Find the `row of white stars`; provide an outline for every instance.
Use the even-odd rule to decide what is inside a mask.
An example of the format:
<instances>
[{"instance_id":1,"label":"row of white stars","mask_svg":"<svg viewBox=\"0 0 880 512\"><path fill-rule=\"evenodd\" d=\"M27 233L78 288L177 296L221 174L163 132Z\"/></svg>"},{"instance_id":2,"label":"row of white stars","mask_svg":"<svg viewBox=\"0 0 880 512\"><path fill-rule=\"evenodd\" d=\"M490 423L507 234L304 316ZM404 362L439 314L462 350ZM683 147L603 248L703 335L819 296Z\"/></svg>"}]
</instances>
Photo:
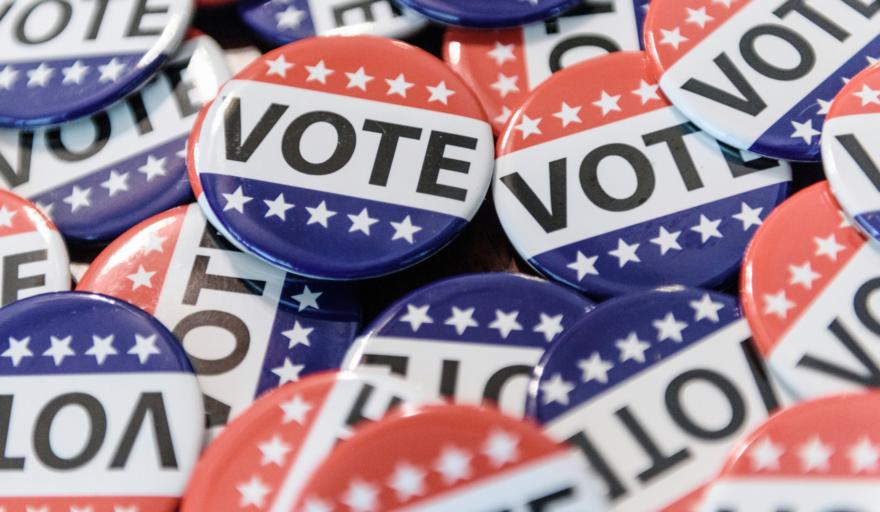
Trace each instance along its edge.
<instances>
[{"instance_id":1,"label":"row of white stars","mask_svg":"<svg viewBox=\"0 0 880 512\"><path fill-rule=\"evenodd\" d=\"M602 358L599 352L593 352L589 358L577 361L577 366L582 370L582 383L587 383L594 380L602 384L608 384L608 372L614 368L616 364ZM645 352L652 346L649 342L640 339L635 331L631 331L626 338L616 340L615 345L619 353L619 363L634 361L640 364L646 364ZM565 406L569 405L569 393L575 389L575 384L563 379L561 373L555 373L550 379L540 385L544 405L555 402ZM652 325L657 332L656 342L671 340L676 343L684 342L682 331L688 327L688 323L677 319L671 311L662 318L653 320ZM725 307L722 303L712 301L710 294L706 294L698 301L690 301L689 305L694 311L694 323L706 319L713 323L720 322L719 312Z\"/></svg>"},{"instance_id":2,"label":"row of white stars","mask_svg":"<svg viewBox=\"0 0 880 512\"><path fill-rule=\"evenodd\" d=\"M111 334L103 337L92 334L92 346L82 354L95 357L96 362L100 367L110 355L120 355L114 345L115 335ZM60 366L66 357L78 355L70 346L73 339L72 334L64 337L50 336L50 347L41 353L42 357L52 357L55 366ZM139 361L142 365L147 363L151 355L157 355L161 353L156 344L157 335L153 334L148 336L136 334L134 344L126 353L137 356ZM8 347L0 356L11 359L13 367L17 367L25 357L36 357L29 347L31 336L20 339L9 337Z\"/></svg>"},{"instance_id":3,"label":"row of white stars","mask_svg":"<svg viewBox=\"0 0 880 512\"><path fill-rule=\"evenodd\" d=\"M821 137L822 132L814 127L813 120L809 119L803 122L791 121L791 125L794 130L789 137L795 139L800 138L807 144L812 144L814 137ZM856 97L860 98L862 108L872 104L880 105L880 90L871 89L866 83L860 91L852 93ZM832 104L832 100L817 99L817 102L820 107L816 115L821 116L827 115ZM880 59L868 56L867 59L870 66L880 61ZM843 81L848 83L849 79L844 77Z\"/></svg>"},{"instance_id":4,"label":"row of white stars","mask_svg":"<svg viewBox=\"0 0 880 512\"><path fill-rule=\"evenodd\" d=\"M630 262L637 263L642 262L637 253L641 243L630 244L619 237L617 248L608 252L609 255L618 259L618 268L622 268ZM577 273L577 280L581 281L586 275L599 275L596 265L599 255L587 256L581 251L577 251L575 260L566 266ZM723 219L712 220L701 213L699 223L689 229L701 235L701 243L705 244L712 238L724 239L723 234L718 230ZM679 251L683 249L677 240L683 231L671 232L661 226L658 232L658 236L649 240L653 244L657 245L662 257L672 250ZM730 216L742 222L743 232L754 226L762 225L761 215L763 208L753 208L742 201L740 213Z\"/></svg>"},{"instance_id":5,"label":"row of white stars","mask_svg":"<svg viewBox=\"0 0 880 512\"><path fill-rule=\"evenodd\" d=\"M836 451L833 446L822 441L820 436L816 435L796 449L801 463L801 471L806 472L824 472L830 470L830 460ZM847 452L852 473L873 472L880 470L880 445L872 443L866 435L857 442L850 445ZM748 454L753 470L758 471L764 470L775 471L780 469L780 457L787 451L784 446L776 443L769 437L765 437L751 447Z\"/></svg>"},{"instance_id":6,"label":"row of white stars","mask_svg":"<svg viewBox=\"0 0 880 512\"><path fill-rule=\"evenodd\" d=\"M28 88L45 87L49 84L57 68L53 68L45 63L40 63L38 67L26 71ZM91 67L85 65L78 59L71 66L62 68L61 71L64 76L62 81L62 85L77 85L81 84ZM125 69L125 65L119 62L116 58L112 58L108 63L97 67L100 74L99 83L113 83L119 80L122 73ZM17 69L10 65L6 65L0 72L0 90L11 90L18 79L22 70Z\"/></svg>"},{"instance_id":7,"label":"row of white stars","mask_svg":"<svg viewBox=\"0 0 880 512\"><path fill-rule=\"evenodd\" d=\"M659 29L660 33L660 44L672 46L676 50L678 50L682 42L689 40L688 38L682 35L680 25L671 29ZM706 11L706 7L695 9L685 7L686 15L685 23L698 25L701 30L704 29L709 22L714 21L714 17L710 16ZM732 2L737 0L712 0L712 3L722 5L726 8L730 8Z\"/></svg>"},{"instance_id":8,"label":"row of white stars","mask_svg":"<svg viewBox=\"0 0 880 512\"><path fill-rule=\"evenodd\" d=\"M386 96L396 95L407 99L408 90L416 85L412 82L408 82L404 73L399 73L394 79L387 78L383 79L387 87ZM362 65L354 72L344 72L348 80L346 89L352 89L356 88L366 92L369 84L376 77L368 74ZM323 59L314 65L305 65L308 76L305 82L318 82L326 86L328 77L334 74L336 70L327 68ZM455 95L456 91L449 89L443 80L434 86L424 86L429 94L428 103L437 102L447 105L450 96ZM296 65L287 61L284 55L280 55L273 60L264 60L268 67L267 76L275 75L285 78L289 69Z\"/></svg>"},{"instance_id":9,"label":"row of white stars","mask_svg":"<svg viewBox=\"0 0 880 512\"><path fill-rule=\"evenodd\" d=\"M412 224L411 215L406 215L400 222L388 221L394 230L391 240L404 240L411 245L415 242L414 235L423 229L423 227ZM371 236L371 226L379 222L378 218L371 217L366 206L357 215L347 214L351 224L347 233L354 233L359 232L367 236ZM279 193L274 200L262 200L266 207L264 218L277 217L283 221L287 220L287 211L296 206L291 203L287 203L283 193ZM329 219L339 212L327 209L326 201L322 201L318 206L305 208L310 215L306 225L318 224L325 228L329 228ZM226 201L223 211L234 210L243 214L247 203L253 200L253 197L244 195L241 185L232 193L222 193Z\"/></svg>"},{"instance_id":10,"label":"row of white stars","mask_svg":"<svg viewBox=\"0 0 880 512\"><path fill-rule=\"evenodd\" d=\"M496 308L495 313L495 320L488 324L488 328L497 330L504 340L514 331L523 331L523 326L518 320L519 311L506 312ZM445 319L444 324L454 327L458 335L462 335L466 329L479 327L479 323L473 318L476 307L460 308L451 306L451 316ZM553 338L563 331L562 323L563 315L561 314L551 316L540 312L540 322L532 328L532 332L542 333L547 342L551 342ZM407 303L407 313L400 317L400 321L409 323L413 332L417 332L423 324L434 324L434 319L427 314L431 305L415 306Z\"/></svg>"}]
</instances>

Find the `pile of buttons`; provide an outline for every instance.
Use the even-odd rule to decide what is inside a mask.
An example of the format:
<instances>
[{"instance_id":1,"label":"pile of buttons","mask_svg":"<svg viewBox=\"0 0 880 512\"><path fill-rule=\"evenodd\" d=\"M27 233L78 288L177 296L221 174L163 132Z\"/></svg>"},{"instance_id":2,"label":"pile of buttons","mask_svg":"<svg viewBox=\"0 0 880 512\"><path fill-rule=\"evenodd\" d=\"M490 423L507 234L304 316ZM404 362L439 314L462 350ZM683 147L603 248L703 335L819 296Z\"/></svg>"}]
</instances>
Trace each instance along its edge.
<instances>
[{"instance_id":1,"label":"pile of buttons","mask_svg":"<svg viewBox=\"0 0 880 512\"><path fill-rule=\"evenodd\" d=\"M0 0L0 512L384 512L880 512L880 0Z\"/></svg>"}]
</instances>

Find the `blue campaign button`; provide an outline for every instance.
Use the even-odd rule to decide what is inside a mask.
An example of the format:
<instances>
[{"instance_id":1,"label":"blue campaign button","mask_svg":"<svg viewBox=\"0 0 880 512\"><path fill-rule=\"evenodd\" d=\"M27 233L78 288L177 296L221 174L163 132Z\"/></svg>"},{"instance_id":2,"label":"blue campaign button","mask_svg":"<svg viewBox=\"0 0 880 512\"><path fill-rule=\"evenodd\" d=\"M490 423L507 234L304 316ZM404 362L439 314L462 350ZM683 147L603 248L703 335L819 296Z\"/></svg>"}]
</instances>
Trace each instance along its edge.
<instances>
[{"instance_id":1,"label":"blue campaign button","mask_svg":"<svg viewBox=\"0 0 880 512\"><path fill-rule=\"evenodd\" d=\"M469 0L395 0L400 4L411 8L436 22L451 25L478 28L505 28L543 20L559 15L583 1L581 0L499 0L476 2Z\"/></svg>"},{"instance_id":2,"label":"blue campaign button","mask_svg":"<svg viewBox=\"0 0 880 512\"><path fill-rule=\"evenodd\" d=\"M271 0L252 0L240 3L238 8L241 19L261 39L278 46L316 35L353 35L360 34L399 38L408 36L426 25L427 19L411 10L399 7L388 0L378 0L355 2L348 0L289 0L285 1Z\"/></svg>"},{"instance_id":3,"label":"blue campaign button","mask_svg":"<svg viewBox=\"0 0 880 512\"><path fill-rule=\"evenodd\" d=\"M593 308L593 303L581 295L562 286L539 279L515 274L494 273L466 275L437 282L413 292L390 307L366 329L350 350L343 367L360 371L384 371L399 375L423 388L436 397L447 397L457 403L478 404L487 400L498 404L501 409L513 415L522 415L526 396L526 384L534 366L548 348L553 346L562 334Z\"/></svg>"},{"instance_id":4,"label":"blue campaign button","mask_svg":"<svg viewBox=\"0 0 880 512\"><path fill-rule=\"evenodd\" d=\"M109 3L72 2L65 0L50 3L38 0L7 2L0 18L0 127L33 127L73 120L96 112L123 98L144 84L176 50L183 38L194 11L194 3L188 0L172 0L165 2L150 0L125 0Z\"/></svg>"}]
</instances>

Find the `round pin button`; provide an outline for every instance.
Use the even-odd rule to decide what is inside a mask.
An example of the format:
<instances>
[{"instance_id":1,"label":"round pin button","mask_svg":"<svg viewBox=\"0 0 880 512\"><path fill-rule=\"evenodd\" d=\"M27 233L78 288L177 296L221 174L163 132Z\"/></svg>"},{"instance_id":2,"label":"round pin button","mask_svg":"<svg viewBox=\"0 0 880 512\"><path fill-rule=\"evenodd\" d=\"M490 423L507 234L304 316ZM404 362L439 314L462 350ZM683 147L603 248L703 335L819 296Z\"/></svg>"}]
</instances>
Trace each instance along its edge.
<instances>
[{"instance_id":1,"label":"round pin button","mask_svg":"<svg viewBox=\"0 0 880 512\"><path fill-rule=\"evenodd\" d=\"M475 28L498 28L513 27L554 17L579 4L582 0L504 0L488 2L473 2L469 0L396 0L400 5L409 7L436 22L452 25Z\"/></svg>"},{"instance_id":2,"label":"round pin button","mask_svg":"<svg viewBox=\"0 0 880 512\"><path fill-rule=\"evenodd\" d=\"M186 141L202 103L209 101L230 75L222 50L209 36L197 36L185 42L149 83L109 109L80 120L56 127L33 130L0 130L0 183L37 203L48 213L69 242L79 244L108 242L138 222L169 208L191 200L192 193L186 174L185 149Z\"/></svg>"},{"instance_id":3,"label":"round pin button","mask_svg":"<svg viewBox=\"0 0 880 512\"><path fill-rule=\"evenodd\" d=\"M4 393L0 399L0 443L4 448L4 484L0 490L0 501L12 510L136 509L142 512L174 512L202 446L204 415L201 394L191 366L175 337L150 315L121 301L100 295L75 292L58 292L28 298L0 308L0 379Z\"/></svg>"},{"instance_id":4,"label":"round pin button","mask_svg":"<svg viewBox=\"0 0 880 512\"><path fill-rule=\"evenodd\" d=\"M176 208L153 217L131 229L111 244L96 258L78 284L77 290L99 292L122 299L154 315L179 338L197 374L205 399L209 433L213 437L231 419L245 410L256 397L270 389L316 372L338 368L357 331L360 313L356 290L346 284L309 281L289 274L233 247L208 224L199 207L194 204Z\"/></svg>"},{"instance_id":5,"label":"round pin button","mask_svg":"<svg viewBox=\"0 0 880 512\"><path fill-rule=\"evenodd\" d=\"M515 419L488 408L454 405L422 406L414 411L390 416L375 424L365 426L330 454L304 487L296 510L412 510L427 511L456 510L551 510L562 512L589 511L605 511L606 507L588 467L576 453L546 437L533 424Z\"/></svg>"},{"instance_id":6,"label":"round pin button","mask_svg":"<svg viewBox=\"0 0 880 512\"><path fill-rule=\"evenodd\" d=\"M295 0L284 2L269 0L253 0L240 3L238 8L242 20L260 38L277 46L317 35L356 35L363 34L390 37L407 37L427 25L427 19L411 10L398 7L389 0L375 0L356 2L348 0Z\"/></svg>"},{"instance_id":7,"label":"round pin button","mask_svg":"<svg viewBox=\"0 0 880 512\"><path fill-rule=\"evenodd\" d=\"M880 54L880 32L877 28L877 6L846 0L833 0L819 4L781 0L699 1L687 6L676 0L654 0L645 23L645 42L652 59L653 71L666 96L688 117L708 133L732 146L775 158L817 162L820 158L819 143L824 117L832 100L847 80L866 67Z\"/></svg>"},{"instance_id":8,"label":"round pin button","mask_svg":"<svg viewBox=\"0 0 880 512\"><path fill-rule=\"evenodd\" d=\"M268 392L237 418L211 443L198 464L186 492L181 508L183 512L210 510L215 511L230 511L253 507L264 510L303 510L293 507L309 477L339 442L351 436L354 427L380 419L389 411L401 408L408 410L425 399L418 390L395 377L334 372L310 376L300 381Z\"/></svg>"},{"instance_id":9,"label":"round pin button","mask_svg":"<svg viewBox=\"0 0 880 512\"><path fill-rule=\"evenodd\" d=\"M680 287L634 294L607 301L565 332L543 357L530 387L529 413L542 424L550 437L571 443L600 472L614 511L645 510L693 510L704 484L719 469L728 450L747 432L764 420L777 404L751 347L749 330L733 298L713 292Z\"/></svg>"},{"instance_id":10,"label":"round pin button","mask_svg":"<svg viewBox=\"0 0 880 512\"><path fill-rule=\"evenodd\" d=\"M58 123L89 115L101 110L143 85L176 50L183 38L194 11L192 0L125 0L110 2L85 2L74 0L32 0L16 1L6 0L0 7L3 16L0 22L0 127L27 127Z\"/></svg>"},{"instance_id":11,"label":"round pin button","mask_svg":"<svg viewBox=\"0 0 880 512\"><path fill-rule=\"evenodd\" d=\"M756 234L745 256L740 293L744 311L754 333L754 338L771 371L801 400L871 387L874 381L865 375L880 374L880 332L877 328L879 315L873 297L880 286L880 252L853 227L832 196L827 182L821 182L796 194L769 217Z\"/></svg>"},{"instance_id":12,"label":"round pin button","mask_svg":"<svg viewBox=\"0 0 880 512\"><path fill-rule=\"evenodd\" d=\"M645 52L618 52L576 64L557 73L540 85L514 114L499 139L493 190L495 206L505 232L521 256L540 272L593 295L605 296L675 284L712 287L722 285L738 272L743 251L764 217L788 195L791 174L790 165L726 146L702 132L670 105L648 73Z\"/></svg>"},{"instance_id":13,"label":"round pin button","mask_svg":"<svg viewBox=\"0 0 880 512\"><path fill-rule=\"evenodd\" d=\"M877 488L880 483L880 445L877 438L877 425L880 420L880 394L873 392L838 396L801 403L774 415L730 452L730 457L721 473L707 490L701 511L714 512L737 510L874 510L877 504Z\"/></svg>"},{"instance_id":14,"label":"round pin button","mask_svg":"<svg viewBox=\"0 0 880 512\"><path fill-rule=\"evenodd\" d=\"M872 128L880 118L880 64L869 67L857 75L842 89L830 107L824 128L822 149L824 169L834 195L844 210L868 236L880 240L880 166L880 139Z\"/></svg>"},{"instance_id":15,"label":"round pin button","mask_svg":"<svg viewBox=\"0 0 880 512\"><path fill-rule=\"evenodd\" d=\"M386 372L399 375L433 393L436 398L445 397L456 403L480 404L483 400L496 404L506 413L516 416L523 415L529 378L533 368L543 354L565 330L594 307L592 302L565 287L534 278L514 274L494 273L472 275L448 279L424 287L399 300L374 321L351 348L343 367L349 369Z\"/></svg>"},{"instance_id":16,"label":"round pin button","mask_svg":"<svg viewBox=\"0 0 880 512\"><path fill-rule=\"evenodd\" d=\"M48 292L65 291L70 289L71 281L68 252L63 239L55 226L34 204L9 192L0 190L0 248L3 278L0 282L0 306L5 306L23 298Z\"/></svg>"},{"instance_id":17,"label":"round pin button","mask_svg":"<svg viewBox=\"0 0 880 512\"><path fill-rule=\"evenodd\" d=\"M457 75L436 58L403 42L366 36L313 38L284 46L255 61L224 86L216 100L204 108L191 137L191 182L206 216L237 245L290 272L323 279L356 279L388 274L417 263L442 248L468 223L482 202L491 179L494 150L491 130L477 101Z\"/></svg>"},{"instance_id":18,"label":"round pin button","mask_svg":"<svg viewBox=\"0 0 880 512\"><path fill-rule=\"evenodd\" d=\"M526 98L531 91L556 71L581 61L615 51L641 50L641 27L648 4L647 0L615 0L603 5L585 3L568 11L561 17L512 29L490 30L481 31L453 28L447 29L444 36L443 49L444 60L457 71L479 97L496 132L500 131L511 115Z\"/></svg>"}]
</instances>

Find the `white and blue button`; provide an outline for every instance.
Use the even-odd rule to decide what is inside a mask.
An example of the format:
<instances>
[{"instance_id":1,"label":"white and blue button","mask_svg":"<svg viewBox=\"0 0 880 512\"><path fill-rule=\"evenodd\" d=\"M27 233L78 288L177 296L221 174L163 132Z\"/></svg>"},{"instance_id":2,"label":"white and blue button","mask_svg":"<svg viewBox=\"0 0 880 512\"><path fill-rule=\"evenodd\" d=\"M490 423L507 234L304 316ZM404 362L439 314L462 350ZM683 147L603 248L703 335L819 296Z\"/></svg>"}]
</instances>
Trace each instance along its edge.
<instances>
[{"instance_id":1,"label":"white and blue button","mask_svg":"<svg viewBox=\"0 0 880 512\"><path fill-rule=\"evenodd\" d=\"M471 0L396 0L400 5L409 7L436 22L444 24L473 28L507 28L543 20L557 16L582 2L584 0L500 0L475 2Z\"/></svg>"}]
</instances>

